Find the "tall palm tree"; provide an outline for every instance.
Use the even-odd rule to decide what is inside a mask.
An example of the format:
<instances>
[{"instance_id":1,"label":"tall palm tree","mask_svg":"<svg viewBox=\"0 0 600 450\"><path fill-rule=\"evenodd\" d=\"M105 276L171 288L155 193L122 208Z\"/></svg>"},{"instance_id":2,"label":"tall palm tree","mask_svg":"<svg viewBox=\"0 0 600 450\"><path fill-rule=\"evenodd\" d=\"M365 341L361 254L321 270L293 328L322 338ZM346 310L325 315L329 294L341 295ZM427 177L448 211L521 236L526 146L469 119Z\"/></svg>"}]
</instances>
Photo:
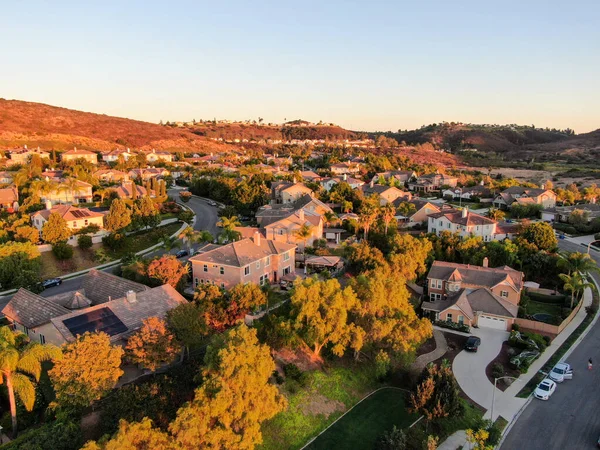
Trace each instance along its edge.
<instances>
[{"instance_id":1,"label":"tall palm tree","mask_svg":"<svg viewBox=\"0 0 600 450\"><path fill-rule=\"evenodd\" d=\"M388 202L380 208L380 213L385 226L385 234L387 235L388 234L388 230L389 224L395 216L396 214L396 209L392 203Z\"/></svg>"},{"instance_id":2,"label":"tall palm tree","mask_svg":"<svg viewBox=\"0 0 600 450\"><path fill-rule=\"evenodd\" d=\"M559 274L559 276L564 283L564 289L571 292L571 301L570 305L571 309L573 308L574 300L579 298L587 288L592 288L593 284L587 281L587 280L584 276L577 272L575 272L571 275L563 274Z\"/></svg>"},{"instance_id":3,"label":"tall palm tree","mask_svg":"<svg viewBox=\"0 0 600 450\"><path fill-rule=\"evenodd\" d=\"M63 186L65 187L65 192L71 192L71 194L73 198L73 203L76 203L75 198L77 194L83 190L79 183L79 180L75 178L68 178L63 182Z\"/></svg>"},{"instance_id":4,"label":"tall palm tree","mask_svg":"<svg viewBox=\"0 0 600 450\"><path fill-rule=\"evenodd\" d=\"M226 240L229 241L233 241L239 239L240 233L234 229L237 227L242 225L241 224L236 216L229 217L222 216L216 226L223 228L223 232L219 236L219 240L222 242Z\"/></svg>"},{"instance_id":5,"label":"tall palm tree","mask_svg":"<svg viewBox=\"0 0 600 450\"><path fill-rule=\"evenodd\" d=\"M43 197L53 191L56 187L56 183L48 178L42 179L37 179L31 182L27 190L30 194L35 195L39 197Z\"/></svg>"},{"instance_id":6,"label":"tall palm tree","mask_svg":"<svg viewBox=\"0 0 600 450\"><path fill-rule=\"evenodd\" d=\"M359 215L359 222L362 227L364 231L364 239L367 240L368 238L368 233L370 229L377 217L377 210L369 206L362 208L361 212Z\"/></svg>"},{"instance_id":7,"label":"tall palm tree","mask_svg":"<svg viewBox=\"0 0 600 450\"><path fill-rule=\"evenodd\" d=\"M42 371L42 362L61 358L62 354L59 348L51 344L27 343L22 333L12 331L8 326L2 326L0 330L0 383L6 383L8 392L12 423L12 430L13 438L17 433L17 423L15 393L17 394L27 410L32 411L35 401L35 386L30 377L38 381Z\"/></svg>"},{"instance_id":8,"label":"tall palm tree","mask_svg":"<svg viewBox=\"0 0 600 450\"><path fill-rule=\"evenodd\" d=\"M299 239L303 242L303 248L304 260L306 260L306 245L307 241L312 235L312 226L309 225L305 223L305 224L301 225L301 227L294 231L294 237L298 238Z\"/></svg>"},{"instance_id":9,"label":"tall palm tree","mask_svg":"<svg viewBox=\"0 0 600 450\"><path fill-rule=\"evenodd\" d=\"M559 259L558 264L561 268L568 270L568 274L576 273L583 274L594 271L597 272L600 270L594 260L586 253L575 252L573 253L561 253L562 258Z\"/></svg>"},{"instance_id":10,"label":"tall palm tree","mask_svg":"<svg viewBox=\"0 0 600 450\"><path fill-rule=\"evenodd\" d=\"M187 248L188 252L191 252L191 246L196 243L211 242L213 241L213 237L209 231L203 230L199 231L195 230L190 226L187 226L184 230L179 236L180 239L182 239Z\"/></svg>"},{"instance_id":11,"label":"tall palm tree","mask_svg":"<svg viewBox=\"0 0 600 450\"><path fill-rule=\"evenodd\" d=\"M164 235L160 240L161 245L164 247L167 252L169 252L175 248L179 248L181 247L181 243L178 238Z\"/></svg>"}]
</instances>

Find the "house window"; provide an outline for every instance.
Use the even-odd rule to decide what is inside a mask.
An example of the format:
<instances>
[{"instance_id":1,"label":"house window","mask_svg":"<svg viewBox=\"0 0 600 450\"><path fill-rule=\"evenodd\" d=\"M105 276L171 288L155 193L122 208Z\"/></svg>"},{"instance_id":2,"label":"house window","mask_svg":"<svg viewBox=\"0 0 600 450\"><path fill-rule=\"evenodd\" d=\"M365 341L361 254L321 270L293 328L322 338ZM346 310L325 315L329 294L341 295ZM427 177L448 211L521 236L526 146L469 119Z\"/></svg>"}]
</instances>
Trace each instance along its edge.
<instances>
[{"instance_id":1,"label":"house window","mask_svg":"<svg viewBox=\"0 0 600 450\"><path fill-rule=\"evenodd\" d=\"M206 272L208 271L208 265L204 264L206 265L203 265L203 271Z\"/></svg>"},{"instance_id":2,"label":"house window","mask_svg":"<svg viewBox=\"0 0 600 450\"><path fill-rule=\"evenodd\" d=\"M271 262L270 260L270 256L266 258L265 266L269 266Z\"/></svg>"},{"instance_id":3,"label":"house window","mask_svg":"<svg viewBox=\"0 0 600 450\"><path fill-rule=\"evenodd\" d=\"M283 259L284 261L288 261L290 258L289 254L287 251L285 254L284 252Z\"/></svg>"},{"instance_id":4,"label":"house window","mask_svg":"<svg viewBox=\"0 0 600 450\"><path fill-rule=\"evenodd\" d=\"M198 278L195 278L195 286L197 287L199 283L198 280Z\"/></svg>"},{"instance_id":5,"label":"house window","mask_svg":"<svg viewBox=\"0 0 600 450\"><path fill-rule=\"evenodd\" d=\"M279 235L283 235L284 234L284 230L283 229L279 229L278 232Z\"/></svg>"},{"instance_id":6,"label":"house window","mask_svg":"<svg viewBox=\"0 0 600 450\"><path fill-rule=\"evenodd\" d=\"M246 276L250 274L250 266L246 266L245 268L244 266L244 275Z\"/></svg>"},{"instance_id":7,"label":"house window","mask_svg":"<svg viewBox=\"0 0 600 450\"><path fill-rule=\"evenodd\" d=\"M434 288L436 287L436 280L432 279L431 282L431 287Z\"/></svg>"},{"instance_id":8,"label":"house window","mask_svg":"<svg viewBox=\"0 0 600 450\"><path fill-rule=\"evenodd\" d=\"M442 289L442 280L437 280L437 289Z\"/></svg>"},{"instance_id":9,"label":"house window","mask_svg":"<svg viewBox=\"0 0 600 450\"><path fill-rule=\"evenodd\" d=\"M224 267L220 267L220 274L223 275L224 273Z\"/></svg>"},{"instance_id":10,"label":"house window","mask_svg":"<svg viewBox=\"0 0 600 450\"><path fill-rule=\"evenodd\" d=\"M501 297L507 298L508 296L508 291L501 291Z\"/></svg>"},{"instance_id":11,"label":"house window","mask_svg":"<svg viewBox=\"0 0 600 450\"><path fill-rule=\"evenodd\" d=\"M453 322L453 317L451 313L447 313L446 320L448 322Z\"/></svg>"},{"instance_id":12,"label":"house window","mask_svg":"<svg viewBox=\"0 0 600 450\"><path fill-rule=\"evenodd\" d=\"M458 323L462 325L464 322L464 317L461 315L459 315L458 318Z\"/></svg>"},{"instance_id":13,"label":"house window","mask_svg":"<svg viewBox=\"0 0 600 450\"><path fill-rule=\"evenodd\" d=\"M220 285L220 286L223 290L225 287L225 283L222 282Z\"/></svg>"},{"instance_id":14,"label":"house window","mask_svg":"<svg viewBox=\"0 0 600 450\"><path fill-rule=\"evenodd\" d=\"M46 340L45 342L45 336L41 334L39 335L40 339L40 343L43 344L45 344Z\"/></svg>"},{"instance_id":15,"label":"house window","mask_svg":"<svg viewBox=\"0 0 600 450\"><path fill-rule=\"evenodd\" d=\"M256 262L256 268L259 269L260 269L260 260Z\"/></svg>"}]
</instances>

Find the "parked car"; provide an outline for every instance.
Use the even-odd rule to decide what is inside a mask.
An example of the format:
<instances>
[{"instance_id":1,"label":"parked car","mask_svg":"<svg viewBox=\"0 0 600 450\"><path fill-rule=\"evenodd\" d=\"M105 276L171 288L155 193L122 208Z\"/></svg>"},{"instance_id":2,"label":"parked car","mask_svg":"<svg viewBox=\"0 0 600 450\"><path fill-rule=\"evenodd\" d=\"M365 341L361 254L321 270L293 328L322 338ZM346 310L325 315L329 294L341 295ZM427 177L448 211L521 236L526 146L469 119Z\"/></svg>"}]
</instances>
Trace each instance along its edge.
<instances>
[{"instance_id":1,"label":"parked car","mask_svg":"<svg viewBox=\"0 0 600 450\"><path fill-rule=\"evenodd\" d=\"M465 344L464 349L468 351L477 352L479 347L481 343L481 339L479 337L475 336L470 336L467 340Z\"/></svg>"},{"instance_id":2,"label":"parked car","mask_svg":"<svg viewBox=\"0 0 600 450\"><path fill-rule=\"evenodd\" d=\"M182 258L189 255L189 252L186 250L181 250L176 253L176 258Z\"/></svg>"},{"instance_id":3,"label":"parked car","mask_svg":"<svg viewBox=\"0 0 600 450\"><path fill-rule=\"evenodd\" d=\"M49 287L60 286L58 285L62 284L62 279L58 278L53 278L49 279L43 280L41 284L44 289L51 288Z\"/></svg>"},{"instance_id":4,"label":"parked car","mask_svg":"<svg viewBox=\"0 0 600 450\"><path fill-rule=\"evenodd\" d=\"M554 392L556 388L556 383L548 378L539 383L534 392L534 396L539 399L544 400L548 400Z\"/></svg>"},{"instance_id":5,"label":"parked car","mask_svg":"<svg viewBox=\"0 0 600 450\"><path fill-rule=\"evenodd\" d=\"M570 365L566 363L558 363L551 371L549 374L549 378L558 383L562 383L564 380L573 378L573 373L572 369Z\"/></svg>"}]
</instances>

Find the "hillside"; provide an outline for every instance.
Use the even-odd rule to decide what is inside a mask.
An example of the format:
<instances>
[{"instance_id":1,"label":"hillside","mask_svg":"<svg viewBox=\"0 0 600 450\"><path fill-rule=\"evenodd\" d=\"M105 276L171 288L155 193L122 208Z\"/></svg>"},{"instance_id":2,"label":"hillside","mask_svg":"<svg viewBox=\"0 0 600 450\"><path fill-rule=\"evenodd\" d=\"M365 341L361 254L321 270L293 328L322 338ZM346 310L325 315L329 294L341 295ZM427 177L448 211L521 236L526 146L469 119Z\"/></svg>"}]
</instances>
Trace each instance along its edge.
<instances>
[{"instance_id":1,"label":"hillside","mask_svg":"<svg viewBox=\"0 0 600 450\"><path fill-rule=\"evenodd\" d=\"M295 139L302 140L326 139L335 140L356 139L358 134L335 125L326 125L310 124L304 121L299 121L289 122L283 125L271 124L245 123L215 123L208 121L194 124L186 127L195 134L210 138L220 138L226 140L242 139L255 140L291 140Z\"/></svg>"},{"instance_id":2,"label":"hillside","mask_svg":"<svg viewBox=\"0 0 600 450\"><path fill-rule=\"evenodd\" d=\"M583 163L600 164L600 130L575 136L570 129L563 130L534 128L530 126L506 125L478 125L446 122L424 126L416 130L399 131L398 133L379 133L410 145L422 144L429 142L438 148L447 149L454 153L476 149L476 153L468 152L467 159L479 160L492 158L497 162L505 161L510 162L532 160L539 162L560 161L570 163ZM370 133L371 137L376 138L378 133Z\"/></svg>"},{"instance_id":3,"label":"hillside","mask_svg":"<svg viewBox=\"0 0 600 450\"><path fill-rule=\"evenodd\" d=\"M129 147L149 150L153 148L167 151L222 152L226 151L232 147L212 141L197 135L186 129L167 127L141 121L73 110L37 103L0 99L0 147L14 148L27 144L33 147L38 146L48 149L67 149L75 146L79 148L104 150Z\"/></svg>"}]
</instances>

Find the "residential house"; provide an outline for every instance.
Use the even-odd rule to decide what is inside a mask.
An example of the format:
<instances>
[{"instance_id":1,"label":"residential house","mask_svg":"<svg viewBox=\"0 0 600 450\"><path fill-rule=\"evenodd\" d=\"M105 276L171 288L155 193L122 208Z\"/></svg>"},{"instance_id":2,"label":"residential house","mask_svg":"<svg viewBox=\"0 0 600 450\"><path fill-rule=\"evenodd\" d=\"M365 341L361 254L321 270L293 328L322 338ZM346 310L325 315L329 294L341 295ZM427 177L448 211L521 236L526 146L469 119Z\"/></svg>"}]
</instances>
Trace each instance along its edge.
<instances>
[{"instance_id":1,"label":"residential house","mask_svg":"<svg viewBox=\"0 0 600 450\"><path fill-rule=\"evenodd\" d=\"M323 216L327 213L333 213L333 210L327 205L318 199L309 194L305 194L300 198L292 203L273 203L260 207L256 212L255 217L258 224L263 228L270 224L287 217L296 211L302 209L308 212L315 213Z\"/></svg>"},{"instance_id":2,"label":"residential house","mask_svg":"<svg viewBox=\"0 0 600 450\"><path fill-rule=\"evenodd\" d=\"M120 156L122 155L125 161L127 161L131 158L135 158L137 155L137 153L133 152L128 148L126 149L117 149L113 150L105 151L101 153L102 160L108 163L114 163L118 162Z\"/></svg>"},{"instance_id":3,"label":"residential house","mask_svg":"<svg viewBox=\"0 0 600 450\"><path fill-rule=\"evenodd\" d=\"M318 213L307 211L303 209L299 209L288 216L270 224L264 227L265 234L267 239L279 242L283 242L296 244L304 252L304 246L312 246L315 240L323 238L323 230L324 222L322 217ZM306 238L301 238L296 234L304 226L310 227L310 235Z\"/></svg>"},{"instance_id":4,"label":"residential house","mask_svg":"<svg viewBox=\"0 0 600 450\"><path fill-rule=\"evenodd\" d=\"M302 179L311 182L318 182L321 178L321 176L314 172L309 170L305 170L300 172Z\"/></svg>"},{"instance_id":5,"label":"residential house","mask_svg":"<svg viewBox=\"0 0 600 450\"><path fill-rule=\"evenodd\" d=\"M18 205L19 197L18 191L16 187L11 187L7 188L0 189L0 209L18 209Z\"/></svg>"},{"instance_id":6,"label":"residential house","mask_svg":"<svg viewBox=\"0 0 600 450\"><path fill-rule=\"evenodd\" d=\"M471 200L475 198L488 198L492 196L490 189L482 185L476 185L476 186L460 188L457 187L453 188L449 188L442 191L442 196L446 198L447 197L454 199Z\"/></svg>"},{"instance_id":7,"label":"residential house","mask_svg":"<svg viewBox=\"0 0 600 450\"><path fill-rule=\"evenodd\" d=\"M438 261L434 261L427 277L428 294L429 300L422 303L422 309L431 319L488 328L510 331L518 313L518 309L524 282L524 274L507 266L496 268L489 268L486 257L482 266L467 265Z\"/></svg>"},{"instance_id":8,"label":"residential house","mask_svg":"<svg viewBox=\"0 0 600 450\"><path fill-rule=\"evenodd\" d=\"M341 162L343 163L332 164L330 167L331 172L336 175L351 174L355 174L360 172L360 164L352 162Z\"/></svg>"},{"instance_id":9,"label":"residential house","mask_svg":"<svg viewBox=\"0 0 600 450\"><path fill-rule=\"evenodd\" d=\"M81 289L47 297L43 297L21 288L1 311L12 324L14 328L27 334L34 341L59 345L73 341L77 336L87 332L106 332L113 343L123 345L125 340L142 326L143 320L152 317L165 318L167 311L187 301L175 289L168 285L153 288L100 271L92 270L84 276Z\"/></svg>"},{"instance_id":10,"label":"residential house","mask_svg":"<svg viewBox=\"0 0 600 450\"><path fill-rule=\"evenodd\" d=\"M173 161L173 156L174 155L169 152L165 151L157 151L153 148L152 151L148 153L146 153L146 161L149 163L154 163L162 161L164 162L168 162L169 163Z\"/></svg>"},{"instance_id":11,"label":"residential house","mask_svg":"<svg viewBox=\"0 0 600 450\"><path fill-rule=\"evenodd\" d=\"M548 208L541 211L541 219L545 221L567 223L571 214L575 211L581 211L587 219L588 223L595 219L600 217L600 204L592 203L587 204L580 204L568 206L557 206L553 208Z\"/></svg>"},{"instance_id":12,"label":"residential house","mask_svg":"<svg viewBox=\"0 0 600 450\"><path fill-rule=\"evenodd\" d=\"M408 192L402 191L396 187L390 186L386 186L375 184L373 180L369 184L365 184L359 188L363 193L367 197L373 195L377 195L380 201L380 205L384 205L388 203L391 203L400 198L407 200L412 199L412 194Z\"/></svg>"},{"instance_id":13,"label":"residential house","mask_svg":"<svg viewBox=\"0 0 600 450\"><path fill-rule=\"evenodd\" d=\"M416 179L417 175L414 171L409 171L396 170L390 171L376 173L373 178L373 182L377 183L381 180L385 180L389 185L391 181L399 186L403 186L411 180Z\"/></svg>"},{"instance_id":14,"label":"residential house","mask_svg":"<svg viewBox=\"0 0 600 450\"><path fill-rule=\"evenodd\" d=\"M353 190L359 188L365 184L362 180L350 177L346 173L340 177L327 177L320 180L320 184L325 190L329 191L336 185L342 182L348 183Z\"/></svg>"},{"instance_id":15,"label":"residential house","mask_svg":"<svg viewBox=\"0 0 600 450\"><path fill-rule=\"evenodd\" d=\"M61 154L61 161L66 162L75 161L79 159L82 159L92 164L96 165L98 162L98 155L96 152L74 148L74 149L65 152Z\"/></svg>"},{"instance_id":16,"label":"residential house","mask_svg":"<svg viewBox=\"0 0 600 450\"><path fill-rule=\"evenodd\" d=\"M531 204L536 204L541 205L544 209L553 208L556 206L556 194L551 190L540 188L530 188L518 186L512 186L502 192L495 197L493 201L494 207L501 209L507 209L515 203L524 205Z\"/></svg>"},{"instance_id":17,"label":"residential house","mask_svg":"<svg viewBox=\"0 0 600 450\"><path fill-rule=\"evenodd\" d=\"M15 172L5 171L0 171L0 184L4 185L7 184L11 184L13 181Z\"/></svg>"},{"instance_id":18,"label":"residential house","mask_svg":"<svg viewBox=\"0 0 600 450\"><path fill-rule=\"evenodd\" d=\"M93 176L101 182L106 183L115 183L125 181L129 181L129 176L127 173L114 169L100 169L93 173Z\"/></svg>"},{"instance_id":19,"label":"residential house","mask_svg":"<svg viewBox=\"0 0 600 450\"><path fill-rule=\"evenodd\" d=\"M114 188L119 198L124 199L131 199L133 196L133 189L136 189L137 197L140 198L148 195L153 198L156 195L152 189L149 193L145 187L138 185L131 181L125 181L118 187Z\"/></svg>"},{"instance_id":20,"label":"residential house","mask_svg":"<svg viewBox=\"0 0 600 450\"><path fill-rule=\"evenodd\" d=\"M45 193L41 193L41 199L43 203L51 202L52 204L61 203L71 204L76 203L87 203L92 202L93 195L92 192L92 185L86 182L75 180L74 186L70 186L66 179L59 179L57 185L50 191Z\"/></svg>"},{"instance_id":21,"label":"residential house","mask_svg":"<svg viewBox=\"0 0 600 450\"><path fill-rule=\"evenodd\" d=\"M295 251L296 245L283 242L265 239L257 231L253 238L246 238L193 256L189 260L192 265L194 285L205 284L213 284L228 289L238 284L250 282L261 285L267 283L277 282L284 276L295 272Z\"/></svg>"},{"instance_id":22,"label":"residential house","mask_svg":"<svg viewBox=\"0 0 600 450\"><path fill-rule=\"evenodd\" d=\"M274 199L276 203L286 204L291 203L299 199L305 195L313 195L312 190L302 183L279 181L272 183L272 199Z\"/></svg>"},{"instance_id":23,"label":"residential house","mask_svg":"<svg viewBox=\"0 0 600 450\"><path fill-rule=\"evenodd\" d=\"M128 172L129 178L134 179L141 179L145 181L149 180L153 178L159 179L169 175L171 173L167 170L162 168L157 168L151 167L153 168L137 169L133 169Z\"/></svg>"},{"instance_id":24,"label":"residential house","mask_svg":"<svg viewBox=\"0 0 600 450\"><path fill-rule=\"evenodd\" d=\"M407 182L409 190L426 193L442 189L442 186L456 187L458 183L458 178L444 174L434 173L417 177L414 181Z\"/></svg>"},{"instance_id":25,"label":"residential house","mask_svg":"<svg viewBox=\"0 0 600 450\"><path fill-rule=\"evenodd\" d=\"M407 216L404 216L399 210L395 217L399 223L403 223L407 226L411 227L419 224L428 223L429 215L440 212L442 210L436 205L428 201L419 199L412 199L407 201L403 198L398 198L393 203L396 208L399 208L402 203L406 202L413 205L415 207L415 211Z\"/></svg>"},{"instance_id":26,"label":"residential house","mask_svg":"<svg viewBox=\"0 0 600 450\"><path fill-rule=\"evenodd\" d=\"M469 211L467 207L461 210L455 209L443 209L439 212L429 215L428 226L428 232L440 235L441 232L446 231L453 233L457 233L462 237L478 236L482 238L485 243L494 240L502 240L506 238L510 238L517 233L516 228L508 225L500 226L497 221L487 217Z\"/></svg>"},{"instance_id":27,"label":"residential house","mask_svg":"<svg viewBox=\"0 0 600 450\"><path fill-rule=\"evenodd\" d=\"M81 208L71 205L56 205L56 206L35 212L31 216L32 225L41 232L44 225L48 220L51 214L55 213L62 217L66 222L69 229L75 232L80 229L92 225L96 225L102 230L104 226L104 219L105 213L101 212L92 211L87 208Z\"/></svg>"},{"instance_id":28,"label":"residential house","mask_svg":"<svg viewBox=\"0 0 600 450\"><path fill-rule=\"evenodd\" d=\"M9 155L10 159L7 161L7 165L25 165L29 163L31 156L35 154L39 155L41 159L50 158L50 153L45 151L40 150L40 148L34 149L28 149L26 145L22 149L10 151Z\"/></svg>"}]
</instances>

